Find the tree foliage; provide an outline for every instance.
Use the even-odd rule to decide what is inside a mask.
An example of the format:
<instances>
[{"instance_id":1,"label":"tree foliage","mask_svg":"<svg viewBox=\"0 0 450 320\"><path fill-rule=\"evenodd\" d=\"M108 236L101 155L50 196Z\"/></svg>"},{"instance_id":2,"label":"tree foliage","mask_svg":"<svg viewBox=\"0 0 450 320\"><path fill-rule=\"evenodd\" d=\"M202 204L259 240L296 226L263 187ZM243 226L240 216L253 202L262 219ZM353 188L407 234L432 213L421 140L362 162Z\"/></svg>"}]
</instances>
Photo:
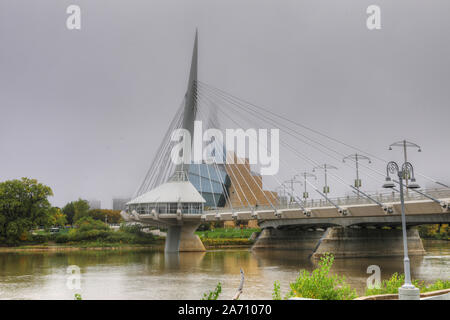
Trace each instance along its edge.
<instances>
[{"instance_id":1,"label":"tree foliage","mask_svg":"<svg viewBox=\"0 0 450 320\"><path fill-rule=\"evenodd\" d=\"M450 240L450 229L449 224L436 224L432 225L423 225L419 226L419 232L421 237L427 239L446 240Z\"/></svg>"},{"instance_id":2,"label":"tree foliage","mask_svg":"<svg viewBox=\"0 0 450 320\"><path fill-rule=\"evenodd\" d=\"M40 183L35 179L23 178L19 180L18 179L10 180L0 183L0 242L4 242L10 244L14 244L27 239L30 230L34 227L48 224L51 205L48 200L48 197L53 195L51 188Z\"/></svg>"},{"instance_id":3,"label":"tree foliage","mask_svg":"<svg viewBox=\"0 0 450 320\"><path fill-rule=\"evenodd\" d=\"M67 223L71 225L72 225L74 221L75 209L73 202L69 202L62 208L62 212L66 215Z\"/></svg>"},{"instance_id":4,"label":"tree foliage","mask_svg":"<svg viewBox=\"0 0 450 320\"><path fill-rule=\"evenodd\" d=\"M53 207L49 209L49 216L48 225L51 226L63 226L67 223L67 219L65 214L62 212L60 208L56 207Z\"/></svg>"},{"instance_id":5,"label":"tree foliage","mask_svg":"<svg viewBox=\"0 0 450 320\"><path fill-rule=\"evenodd\" d=\"M80 198L77 201L73 202L74 210L73 224L74 223L75 223L82 218L88 216L89 210L90 209L88 201Z\"/></svg>"},{"instance_id":6,"label":"tree foliage","mask_svg":"<svg viewBox=\"0 0 450 320\"><path fill-rule=\"evenodd\" d=\"M118 224L118 223L122 222L122 218L120 214L120 210L99 209L92 209L88 211L88 216L92 217L94 219L98 220L105 221L108 223Z\"/></svg>"}]
</instances>

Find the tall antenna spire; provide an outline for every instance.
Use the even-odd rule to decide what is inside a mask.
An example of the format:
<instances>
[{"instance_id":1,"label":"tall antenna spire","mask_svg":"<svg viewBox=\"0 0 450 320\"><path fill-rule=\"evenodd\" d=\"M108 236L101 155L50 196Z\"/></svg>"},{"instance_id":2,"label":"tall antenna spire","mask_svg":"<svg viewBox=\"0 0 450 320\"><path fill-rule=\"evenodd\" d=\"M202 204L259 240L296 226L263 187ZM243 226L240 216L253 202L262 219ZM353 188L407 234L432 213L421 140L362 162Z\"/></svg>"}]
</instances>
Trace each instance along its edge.
<instances>
[{"instance_id":1,"label":"tall antenna spire","mask_svg":"<svg viewBox=\"0 0 450 320\"><path fill-rule=\"evenodd\" d=\"M196 30L194 44L189 77L187 89L185 97L185 102L183 120L182 128L183 128L189 131L192 138L194 134L194 122L196 117L197 109L196 97L197 89L197 80L198 58L198 30ZM189 164L177 165L176 171L185 171L188 175L189 168Z\"/></svg>"}]
</instances>

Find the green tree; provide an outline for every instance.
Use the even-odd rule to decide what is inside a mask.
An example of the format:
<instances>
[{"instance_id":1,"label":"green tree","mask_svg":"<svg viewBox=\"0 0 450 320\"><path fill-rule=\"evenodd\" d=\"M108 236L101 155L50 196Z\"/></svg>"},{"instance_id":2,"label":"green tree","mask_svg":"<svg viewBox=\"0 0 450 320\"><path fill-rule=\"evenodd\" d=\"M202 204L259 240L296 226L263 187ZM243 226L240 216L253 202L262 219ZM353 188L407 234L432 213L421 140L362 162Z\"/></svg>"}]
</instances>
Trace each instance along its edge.
<instances>
[{"instance_id":1,"label":"green tree","mask_svg":"<svg viewBox=\"0 0 450 320\"><path fill-rule=\"evenodd\" d=\"M86 216L79 219L76 223L78 227L77 233L78 232L84 232L94 230L109 230L109 228L106 224L101 221L97 220L95 220L91 217Z\"/></svg>"},{"instance_id":2,"label":"green tree","mask_svg":"<svg viewBox=\"0 0 450 320\"><path fill-rule=\"evenodd\" d=\"M63 226L67 223L67 219L65 214L62 212L60 208L56 207L53 207L49 209L49 216L48 225L51 226Z\"/></svg>"},{"instance_id":3,"label":"green tree","mask_svg":"<svg viewBox=\"0 0 450 320\"><path fill-rule=\"evenodd\" d=\"M9 244L15 244L22 240L26 240L31 229L39 225L48 225L49 213L51 206L47 198L53 195L51 188L40 183L35 179L23 178L19 180L17 179L7 181L0 183L0 242L5 242Z\"/></svg>"},{"instance_id":4,"label":"green tree","mask_svg":"<svg viewBox=\"0 0 450 320\"><path fill-rule=\"evenodd\" d=\"M71 225L74 223L75 207L73 203L74 202L69 202L62 208L62 212L66 215L67 223L69 223Z\"/></svg>"},{"instance_id":5,"label":"green tree","mask_svg":"<svg viewBox=\"0 0 450 320\"><path fill-rule=\"evenodd\" d=\"M89 209L90 209L88 201L80 198L77 201L73 202L74 210L73 224L74 223L75 223L80 219L83 217L87 217L88 215Z\"/></svg>"},{"instance_id":6,"label":"green tree","mask_svg":"<svg viewBox=\"0 0 450 320\"><path fill-rule=\"evenodd\" d=\"M118 223L122 222L122 218L119 210L98 209L93 209L89 210L88 215L94 219L104 221L106 220L109 223Z\"/></svg>"}]
</instances>

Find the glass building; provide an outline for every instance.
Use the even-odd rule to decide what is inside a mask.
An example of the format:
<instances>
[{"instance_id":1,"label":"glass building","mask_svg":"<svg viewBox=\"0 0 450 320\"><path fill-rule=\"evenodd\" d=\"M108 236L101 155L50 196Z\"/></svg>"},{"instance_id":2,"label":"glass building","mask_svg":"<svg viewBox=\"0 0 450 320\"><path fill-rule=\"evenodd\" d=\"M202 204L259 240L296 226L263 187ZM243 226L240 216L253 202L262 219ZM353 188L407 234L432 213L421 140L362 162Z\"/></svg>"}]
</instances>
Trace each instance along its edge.
<instances>
[{"instance_id":1,"label":"glass building","mask_svg":"<svg viewBox=\"0 0 450 320\"><path fill-rule=\"evenodd\" d=\"M226 203L225 192L227 192L231 182L223 165L207 164L191 164L189 168L189 180L203 197L206 200L205 207L224 207Z\"/></svg>"}]
</instances>

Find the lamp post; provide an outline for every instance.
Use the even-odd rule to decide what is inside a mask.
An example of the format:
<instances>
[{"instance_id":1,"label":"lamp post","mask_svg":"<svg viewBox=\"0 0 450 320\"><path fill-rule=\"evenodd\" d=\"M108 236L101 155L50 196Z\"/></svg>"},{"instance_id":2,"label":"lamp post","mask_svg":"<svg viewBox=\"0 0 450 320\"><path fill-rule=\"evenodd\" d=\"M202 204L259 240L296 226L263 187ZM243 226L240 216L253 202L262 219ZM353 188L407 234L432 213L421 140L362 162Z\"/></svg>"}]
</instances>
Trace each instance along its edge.
<instances>
[{"instance_id":1,"label":"lamp post","mask_svg":"<svg viewBox=\"0 0 450 320\"><path fill-rule=\"evenodd\" d=\"M295 175L291 178L293 179L286 180L283 184L286 183L290 183L290 186L291 192L289 196L289 203L291 203L293 202L294 188L294 183L298 183L302 184L302 182L298 180L296 180L297 175Z\"/></svg>"},{"instance_id":2,"label":"lamp post","mask_svg":"<svg viewBox=\"0 0 450 320\"><path fill-rule=\"evenodd\" d=\"M408 162L407 155L407 148L410 147L417 148L419 153L420 151L421 153L421 147L418 145L412 142L410 142L406 140L401 140L403 141L398 141L393 143L390 145L389 146L389 150L392 150L392 147L399 147L403 148L404 159L404 163L406 163ZM407 195L408 193L408 179L406 176L405 181L406 188ZM407 174L409 173L404 173Z\"/></svg>"},{"instance_id":3,"label":"lamp post","mask_svg":"<svg viewBox=\"0 0 450 320\"><path fill-rule=\"evenodd\" d=\"M305 171L301 173L296 176L302 176L304 180L304 187L303 198L304 204L306 207L306 202L309 195L307 191L307 177L314 177L317 181L317 179L316 175L313 174L306 171Z\"/></svg>"},{"instance_id":4,"label":"lamp post","mask_svg":"<svg viewBox=\"0 0 450 320\"><path fill-rule=\"evenodd\" d=\"M281 207L283 199L286 195L286 188L285 183L280 184L275 190L278 191L279 189L279 204Z\"/></svg>"},{"instance_id":5,"label":"lamp post","mask_svg":"<svg viewBox=\"0 0 450 320\"><path fill-rule=\"evenodd\" d=\"M359 178L359 160L367 160L369 164L371 163L371 159L369 157L355 153L356 154L349 155L343 158L343 162L345 163L345 160L349 159L353 159L351 160L355 161L356 171L356 178L354 186L357 188L357 194L358 200L360 197L360 187L362 186L361 181Z\"/></svg>"},{"instance_id":6,"label":"lamp post","mask_svg":"<svg viewBox=\"0 0 450 320\"><path fill-rule=\"evenodd\" d=\"M316 169L319 169L324 170L324 179L325 185L323 189L323 192L326 196L330 191L330 189L327 183L327 170L333 169L337 169L337 167L330 165L325 163L325 164L318 166L314 167L312 171L315 172Z\"/></svg>"},{"instance_id":7,"label":"lamp post","mask_svg":"<svg viewBox=\"0 0 450 320\"><path fill-rule=\"evenodd\" d=\"M394 174L396 173L399 179L400 198L401 206L401 211L402 231L404 251L404 262L405 282L402 287L399 288L399 300L420 300L420 290L414 286L411 281L410 262L408 255L407 235L406 228L405 210L403 188L403 179L408 180L409 175L411 178L411 183L406 187L412 189L419 188L419 185L415 181L413 167L410 162L405 162L400 168L396 162L390 161L387 165L386 171L387 173L385 183L383 184L383 188L392 188L395 186L391 179L390 174Z\"/></svg>"}]
</instances>

